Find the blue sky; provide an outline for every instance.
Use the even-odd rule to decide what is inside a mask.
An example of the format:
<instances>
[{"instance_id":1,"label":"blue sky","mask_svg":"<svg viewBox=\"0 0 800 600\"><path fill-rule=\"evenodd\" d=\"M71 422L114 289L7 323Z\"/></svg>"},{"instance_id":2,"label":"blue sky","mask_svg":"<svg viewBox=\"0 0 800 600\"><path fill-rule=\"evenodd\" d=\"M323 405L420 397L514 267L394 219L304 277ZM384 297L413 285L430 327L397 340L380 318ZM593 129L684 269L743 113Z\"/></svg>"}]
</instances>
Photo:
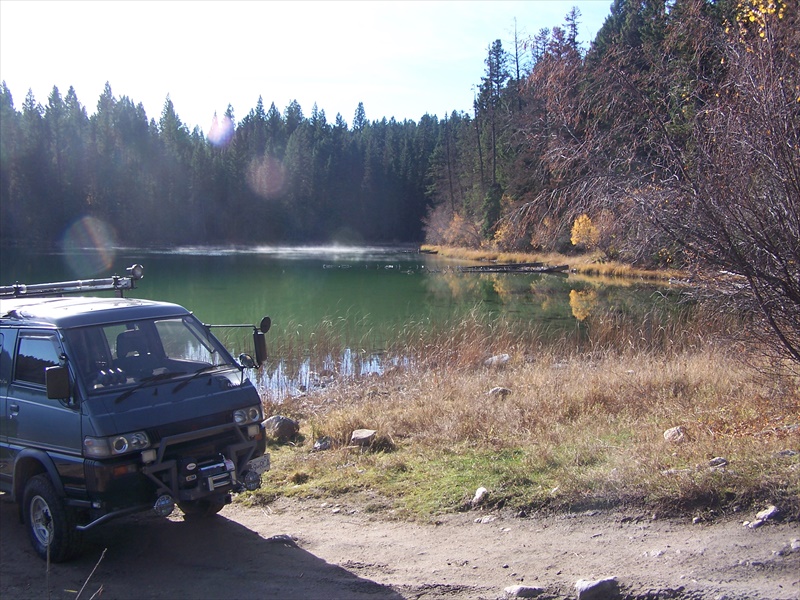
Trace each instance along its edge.
<instances>
[{"instance_id":1,"label":"blue sky","mask_svg":"<svg viewBox=\"0 0 800 600\"><path fill-rule=\"evenodd\" d=\"M145 107L148 117L158 119L168 94L184 124L207 131L215 111L220 115L232 104L237 123L263 98L265 109L273 102L281 112L295 98L309 117L315 102L331 123L339 112L350 125L358 103L363 101L368 121L388 117L417 120L425 113L441 117L453 111L471 111L474 88L480 82L489 45L499 38L507 50L513 49L515 18L519 40L526 40L545 27L561 26L573 5L581 11L580 41L588 46L610 11L611 0L570 1L542 0L523 2L485 1L366 1L348 2L303 0L291 2L249 0L244 2L123 0L97 2L0 0L0 79L5 81L19 110L29 88L43 106L55 84L64 96L71 85L91 115L107 81L116 97L126 96Z\"/></svg>"}]
</instances>

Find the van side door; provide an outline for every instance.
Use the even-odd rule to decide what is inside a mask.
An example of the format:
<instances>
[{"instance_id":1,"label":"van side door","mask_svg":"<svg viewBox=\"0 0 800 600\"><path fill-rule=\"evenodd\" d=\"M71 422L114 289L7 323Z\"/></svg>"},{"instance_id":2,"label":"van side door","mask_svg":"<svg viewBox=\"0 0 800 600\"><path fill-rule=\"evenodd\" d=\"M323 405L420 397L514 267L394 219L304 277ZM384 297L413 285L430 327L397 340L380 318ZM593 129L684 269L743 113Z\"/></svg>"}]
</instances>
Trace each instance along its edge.
<instances>
[{"instance_id":1,"label":"van side door","mask_svg":"<svg viewBox=\"0 0 800 600\"><path fill-rule=\"evenodd\" d=\"M4 331L0 330L0 491L10 492L12 484L12 473L13 459L7 445L9 423L7 419L7 397L11 371L11 355L9 347L13 347L15 337L12 330Z\"/></svg>"},{"instance_id":2,"label":"van side door","mask_svg":"<svg viewBox=\"0 0 800 600\"><path fill-rule=\"evenodd\" d=\"M45 451L54 462L65 487L83 487L82 441L80 408L68 399L48 399L45 384L45 370L50 367L63 364L63 348L55 331L20 331L17 341L11 382L9 388L6 411L8 436L7 443L10 452L15 456L25 448Z\"/></svg>"}]
</instances>

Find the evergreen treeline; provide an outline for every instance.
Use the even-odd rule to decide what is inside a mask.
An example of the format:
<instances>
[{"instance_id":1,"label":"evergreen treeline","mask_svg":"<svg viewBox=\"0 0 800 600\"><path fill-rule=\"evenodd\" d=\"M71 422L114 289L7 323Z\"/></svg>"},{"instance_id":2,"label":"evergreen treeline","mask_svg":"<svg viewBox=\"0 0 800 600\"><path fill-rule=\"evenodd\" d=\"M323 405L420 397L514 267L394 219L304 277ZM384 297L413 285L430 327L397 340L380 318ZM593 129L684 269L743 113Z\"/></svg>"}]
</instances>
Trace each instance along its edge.
<instances>
[{"instance_id":1,"label":"evergreen treeline","mask_svg":"<svg viewBox=\"0 0 800 600\"><path fill-rule=\"evenodd\" d=\"M309 243L314 242L428 242L467 246L489 245L504 250L568 251L588 247L633 263L679 265L688 258L720 259L706 239L686 252L693 232L680 229L681 221L691 210L672 214L657 210L699 197L740 191L708 173L742 172L733 159L726 168L724 151L765 158L755 167L775 171L779 188L787 157L776 162L765 149L740 146L719 151L722 129L732 145L761 121L777 118L784 128L772 127L772 137L797 135L797 3L784 0L613 0L608 17L588 50L576 42L580 13L573 8L562 26L541 30L530 38L515 35L510 52L497 40L488 47L484 76L478 86L472 114L454 112L443 119L426 115L418 121L368 121L360 103L350 127L339 114L332 124L315 104L308 118L296 101L282 111L261 102L236 124L231 106L219 119L220 131L206 136L198 129L188 131L168 97L157 122L128 97L115 98L108 83L90 117L71 87L64 97L55 87L43 107L29 92L18 112L4 82L0 91L1 156L0 235L3 242L53 243L73 220L89 214L114 226L120 243L132 245ZM758 89L741 88L760 69L784 103L779 116L747 114L747 104L764 105ZM748 54L772 61L768 64L745 64Z\"/></svg>"},{"instance_id":2,"label":"evergreen treeline","mask_svg":"<svg viewBox=\"0 0 800 600\"><path fill-rule=\"evenodd\" d=\"M181 244L343 242L404 242L421 240L421 222L427 206L424 176L437 136L438 120L424 115L420 122L368 121L360 103L351 129L338 114L335 123L329 123L324 112L315 105L309 118L294 101L282 113L273 105L265 111L261 100L234 128L232 107L218 120L219 128L207 139L198 128L188 131L168 97L159 120L149 120L143 108L127 97L115 98L108 83L91 117L71 87L64 97L55 86L43 107L29 92L19 111L15 110L12 96L4 82L0 94L2 173L0 234L4 243L55 243L69 223L87 214L114 226L119 243L137 246Z\"/></svg>"}]
</instances>

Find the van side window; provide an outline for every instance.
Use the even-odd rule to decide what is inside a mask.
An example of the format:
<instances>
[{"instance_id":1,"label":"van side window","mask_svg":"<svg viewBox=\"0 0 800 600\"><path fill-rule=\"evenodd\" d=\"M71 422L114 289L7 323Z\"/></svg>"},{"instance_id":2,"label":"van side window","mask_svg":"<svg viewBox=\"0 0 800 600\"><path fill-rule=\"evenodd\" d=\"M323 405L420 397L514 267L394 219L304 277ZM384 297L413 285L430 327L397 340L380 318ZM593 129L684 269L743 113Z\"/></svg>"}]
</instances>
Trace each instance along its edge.
<instances>
[{"instance_id":1,"label":"van side window","mask_svg":"<svg viewBox=\"0 0 800 600\"><path fill-rule=\"evenodd\" d=\"M46 368L59 365L59 353L54 338L50 336L40 336L32 337L24 336L20 338L15 368L14 380L45 386L45 372Z\"/></svg>"}]
</instances>

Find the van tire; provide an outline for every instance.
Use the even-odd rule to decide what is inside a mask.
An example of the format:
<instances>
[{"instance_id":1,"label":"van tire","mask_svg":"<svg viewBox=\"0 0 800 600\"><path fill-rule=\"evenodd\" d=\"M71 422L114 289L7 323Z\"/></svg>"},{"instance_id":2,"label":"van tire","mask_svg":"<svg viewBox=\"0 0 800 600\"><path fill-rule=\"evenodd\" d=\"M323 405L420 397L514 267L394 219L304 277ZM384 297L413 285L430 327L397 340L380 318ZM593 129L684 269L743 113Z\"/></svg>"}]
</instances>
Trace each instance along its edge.
<instances>
[{"instance_id":1,"label":"van tire","mask_svg":"<svg viewBox=\"0 0 800 600\"><path fill-rule=\"evenodd\" d=\"M81 534L76 528L76 519L74 511L64 505L63 499L58 496L47 474L40 474L31 478L25 485L22 504L24 521L34 551L44 560L48 560L48 538L49 540L49 561L55 563L67 561L79 552L81 545Z\"/></svg>"}]
</instances>

